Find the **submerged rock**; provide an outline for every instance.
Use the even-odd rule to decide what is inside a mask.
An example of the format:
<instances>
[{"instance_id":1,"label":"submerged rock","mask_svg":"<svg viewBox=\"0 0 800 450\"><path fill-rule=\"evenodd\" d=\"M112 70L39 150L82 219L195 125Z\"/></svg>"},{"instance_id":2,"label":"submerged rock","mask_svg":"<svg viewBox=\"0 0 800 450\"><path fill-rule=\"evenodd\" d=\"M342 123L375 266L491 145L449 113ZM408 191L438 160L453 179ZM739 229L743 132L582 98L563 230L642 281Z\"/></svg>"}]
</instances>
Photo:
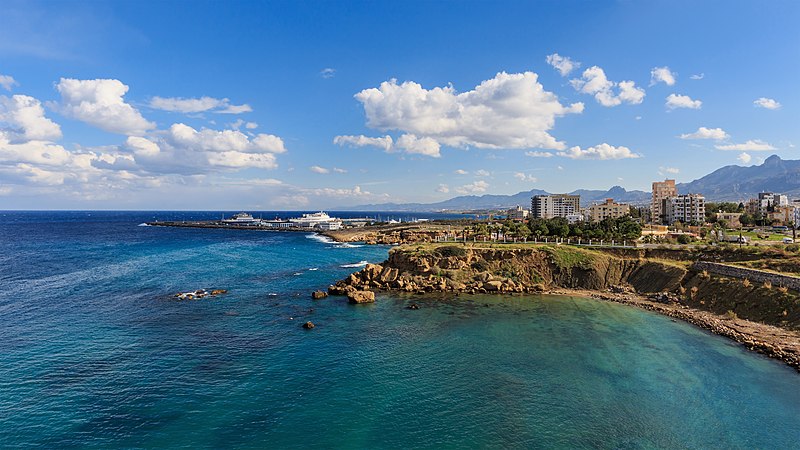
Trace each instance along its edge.
<instances>
[{"instance_id":1,"label":"submerged rock","mask_svg":"<svg viewBox=\"0 0 800 450\"><path fill-rule=\"evenodd\" d=\"M307 321L301 326L305 329L312 329L316 326L311 321Z\"/></svg>"},{"instance_id":2,"label":"submerged rock","mask_svg":"<svg viewBox=\"0 0 800 450\"><path fill-rule=\"evenodd\" d=\"M419 304L413 303L408 306L407 305L407 309L414 310L419 310L420 308Z\"/></svg>"}]
</instances>

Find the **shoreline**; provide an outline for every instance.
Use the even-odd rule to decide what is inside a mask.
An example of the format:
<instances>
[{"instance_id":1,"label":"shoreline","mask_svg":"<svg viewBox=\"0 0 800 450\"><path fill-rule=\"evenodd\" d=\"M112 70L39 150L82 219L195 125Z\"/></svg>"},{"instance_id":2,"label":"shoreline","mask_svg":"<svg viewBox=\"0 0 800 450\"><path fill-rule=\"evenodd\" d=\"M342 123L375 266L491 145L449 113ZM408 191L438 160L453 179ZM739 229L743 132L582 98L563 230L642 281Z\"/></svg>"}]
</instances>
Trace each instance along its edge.
<instances>
[{"instance_id":1,"label":"shoreline","mask_svg":"<svg viewBox=\"0 0 800 450\"><path fill-rule=\"evenodd\" d=\"M747 350L756 352L773 359L779 360L800 373L800 334L778 327L738 318L724 316L678 304L654 302L641 295L628 293L616 293L579 289L554 288L543 293L554 295L577 296L613 302L654 312L674 319L678 319L716 335L730 339L744 346Z\"/></svg>"}]
</instances>

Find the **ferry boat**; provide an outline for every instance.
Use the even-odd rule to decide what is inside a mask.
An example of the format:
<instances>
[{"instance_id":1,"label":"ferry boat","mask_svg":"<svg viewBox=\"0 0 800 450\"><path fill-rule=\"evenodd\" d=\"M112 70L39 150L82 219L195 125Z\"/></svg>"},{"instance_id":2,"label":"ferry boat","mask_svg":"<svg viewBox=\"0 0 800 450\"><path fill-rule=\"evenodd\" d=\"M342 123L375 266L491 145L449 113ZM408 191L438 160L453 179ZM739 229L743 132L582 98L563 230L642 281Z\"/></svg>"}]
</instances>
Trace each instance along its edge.
<instances>
[{"instance_id":1,"label":"ferry boat","mask_svg":"<svg viewBox=\"0 0 800 450\"><path fill-rule=\"evenodd\" d=\"M255 219L252 215L244 212L240 212L242 213L235 214L230 218L221 220L223 223L230 224L251 224L256 223L260 221L259 219Z\"/></svg>"},{"instance_id":2,"label":"ferry boat","mask_svg":"<svg viewBox=\"0 0 800 450\"><path fill-rule=\"evenodd\" d=\"M339 219L330 217L327 213L320 211L321 212L304 214L299 218L290 219L290 221L300 228L313 228L330 230L341 228L342 221Z\"/></svg>"}]
</instances>

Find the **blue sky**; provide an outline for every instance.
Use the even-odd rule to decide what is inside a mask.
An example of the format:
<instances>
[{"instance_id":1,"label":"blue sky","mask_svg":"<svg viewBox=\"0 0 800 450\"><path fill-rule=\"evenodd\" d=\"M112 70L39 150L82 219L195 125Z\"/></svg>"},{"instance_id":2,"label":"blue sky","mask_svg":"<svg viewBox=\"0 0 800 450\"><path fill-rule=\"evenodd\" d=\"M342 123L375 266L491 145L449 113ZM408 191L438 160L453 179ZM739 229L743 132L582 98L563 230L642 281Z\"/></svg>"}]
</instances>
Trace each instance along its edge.
<instances>
[{"instance_id":1,"label":"blue sky","mask_svg":"<svg viewBox=\"0 0 800 450\"><path fill-rule=\"evenodd\" d=\"M704 1L600 2L140 2L5 2L0 21L0 209L309 209L383 202L431 202L465 194L510 194L535 188L555 192L612 187L649 190L650 182L668 177L687 182L728 164L753 165L773 154L797 160L800 56L800 3L792 1L758 2Z\"/></svg>"}]
</instances>

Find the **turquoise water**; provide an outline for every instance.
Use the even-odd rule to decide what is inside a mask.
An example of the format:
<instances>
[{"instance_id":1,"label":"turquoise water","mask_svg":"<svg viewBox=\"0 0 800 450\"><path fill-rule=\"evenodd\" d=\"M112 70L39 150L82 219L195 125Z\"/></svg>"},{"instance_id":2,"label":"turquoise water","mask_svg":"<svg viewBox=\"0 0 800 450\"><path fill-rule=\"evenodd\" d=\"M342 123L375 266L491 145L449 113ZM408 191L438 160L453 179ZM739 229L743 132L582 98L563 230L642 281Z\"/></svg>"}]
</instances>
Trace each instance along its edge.
<instances>
[{"instance_id":1,"label":"turquoise water","mask_svg":"<svg viewBox=\"0 0 800 450\"><path fill-rule=\"evenodd\" d=\"M795 448L800 440L800 376L789 368L681 322L625 306L569 297L488 297L472 296L429 298L380 295L375 305L349 305L341 297L312 302L308 295L357 269L345 266L362 261L379 262L386 257L387 247L335 245L306 234L137 227L146 218L140 213L3 213L0 229L0 447L93 448L125 447L356 448ZM196 301L176 301L171 293L200 288L229 288L226 296ZM299 327L308 319L318 325L311 331ZM423 307L416 311L405 308L412 300Z\"/></svg>"}]
</instances>

